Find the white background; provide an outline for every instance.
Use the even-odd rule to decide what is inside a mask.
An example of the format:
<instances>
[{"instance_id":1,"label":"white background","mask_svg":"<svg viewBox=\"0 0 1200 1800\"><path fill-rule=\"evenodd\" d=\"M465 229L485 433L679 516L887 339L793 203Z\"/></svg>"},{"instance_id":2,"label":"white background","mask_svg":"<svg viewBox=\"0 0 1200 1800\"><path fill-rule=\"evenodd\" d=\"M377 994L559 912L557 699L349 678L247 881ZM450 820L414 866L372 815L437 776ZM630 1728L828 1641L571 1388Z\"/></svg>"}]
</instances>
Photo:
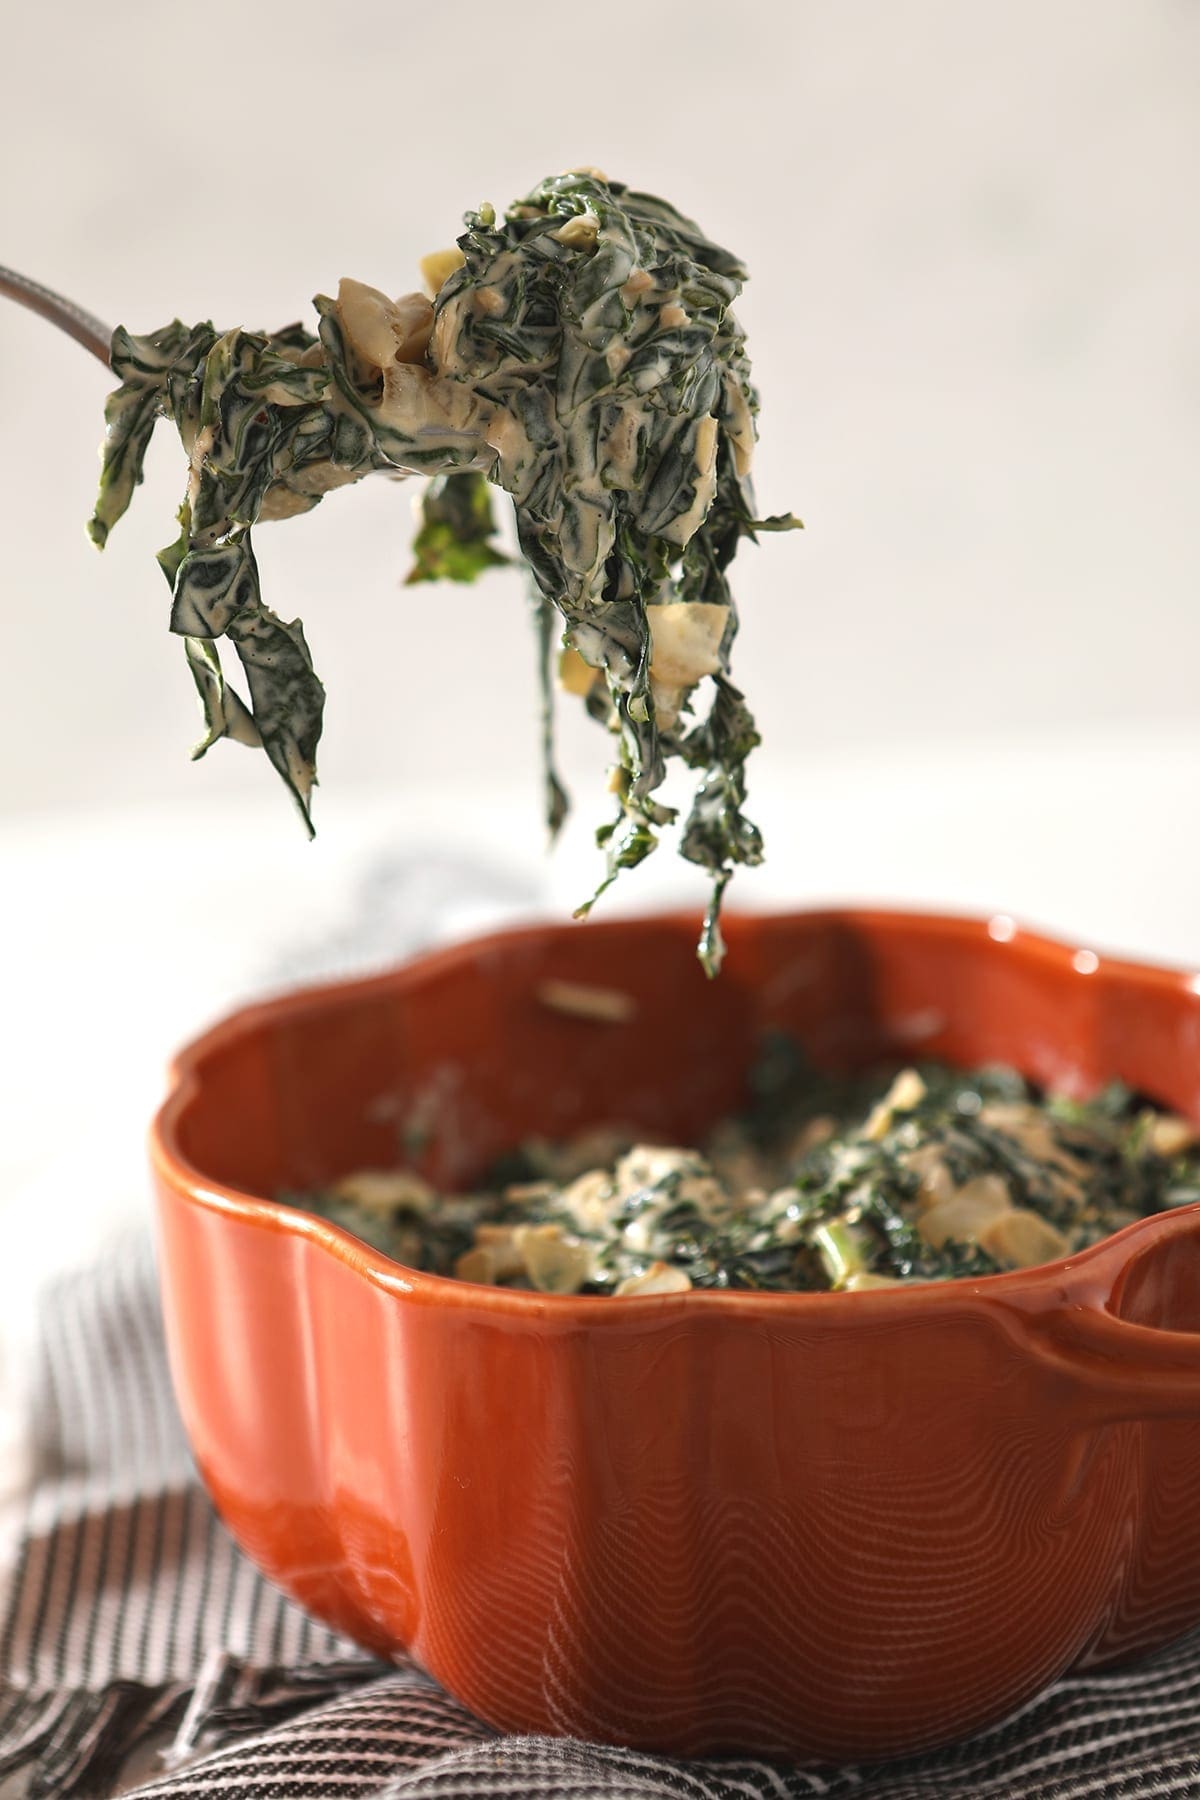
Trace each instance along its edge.
<instances>
[{"instance_id":1,"label":"white background","mask_svg":"<svg viewBox=\"0 0 1200 1800\"><path fill-rule=\"evenodd\" d=\"M665 0L576 8L551 0L512 4L210 0L202 7L72 1L22 8L0 66L0 257L134 330L209 316L220 325L282 325L349 272L396 293L415 285L417 256L453 239L464 207L512 199L544 174L583 162L670 197L747 260L753 279L741 305L763 398L759 504L799 511L808 532L746 552L737 671L758 708L772 762L815 772L830 755L921 744L952 757L970 743L1200 717L1200 552L1200 8L1190 0L743 0ZM194 769L195 704L152 551L173 537L181 458L163 435L145 488L101 558L82 534L92 498L106 372L42 323L6 307L0 321L0 502L5 530L0 808L9 813L250 793L275 783L264 760L227 745ZM300 613L329 692L319 811L328 820L360 783L470 774L483 751L495 779L533 783L532 663L518 578L498 576L476 591L400 589L410 523L407 494L383 481L333 496L312 516L257 534L267 597L287 618ZM597 781L605 747L590 725L566 730L570 768Z\"/></svg>"}]
</instances>

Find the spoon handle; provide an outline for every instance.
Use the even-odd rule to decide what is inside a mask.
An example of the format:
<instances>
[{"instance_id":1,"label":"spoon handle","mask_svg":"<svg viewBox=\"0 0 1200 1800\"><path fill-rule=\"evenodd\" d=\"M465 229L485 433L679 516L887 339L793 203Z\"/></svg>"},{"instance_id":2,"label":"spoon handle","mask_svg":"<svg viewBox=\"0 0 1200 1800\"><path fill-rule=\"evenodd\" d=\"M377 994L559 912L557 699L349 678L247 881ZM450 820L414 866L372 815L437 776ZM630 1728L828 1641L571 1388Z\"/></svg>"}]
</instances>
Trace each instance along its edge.
<instances>
[{"instance_id":1,"label":"spoon handle","mask_svg":"<svg viewBox=\"0 0 1200 1800\"><path fill-rule=\"evenodd\" d=\"M55 324L109 366L112 331L99 320L76 304L39 283L0 265L0 295L14 300Z\"/></svg>"}]
</instances>

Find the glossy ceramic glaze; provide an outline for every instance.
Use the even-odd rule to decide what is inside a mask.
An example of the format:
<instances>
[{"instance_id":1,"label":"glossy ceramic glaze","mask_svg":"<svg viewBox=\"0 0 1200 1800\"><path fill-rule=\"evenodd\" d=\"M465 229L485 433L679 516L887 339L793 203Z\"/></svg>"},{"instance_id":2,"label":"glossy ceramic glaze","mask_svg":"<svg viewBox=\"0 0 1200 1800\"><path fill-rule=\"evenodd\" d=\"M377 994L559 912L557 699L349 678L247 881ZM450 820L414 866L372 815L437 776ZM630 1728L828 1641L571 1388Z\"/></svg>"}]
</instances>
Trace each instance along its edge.
<instances>
[{"instance_id":1,"label":"glossy ceramic glaze","mask_svg":"<svg viewBox=\"0 0 1200 1800\"><path fill-rule=\"evenodd\" d=\"M437 953L377 979L289 995L224 1022L184 1053L153 1134L166 1320L176 1389L200 1468L228 1525L263 1570L320 1616L385 1654L403 1648L493 1724L690 1753L736 1748L833 1759L902 1752L963 1735L1003 1715L1067 1669L1134 1656L1200 1622L1200 1213L1200 1207L1145 1221L1075 1259L1010 1276L846 1296L694 1293L649 1299L557 1298L479 1287L409 1272L335 1229L264 1197L398 1159L402 1130L415 1120L430 1133L424 1168L437 1181L467 1183L520 1138L618 1118L684 1143L738 1101L759 1034L770 1026L797 1033L817 1062L843 1068L898 1050L966 1063L1004 1059L1039 1080L1080 1093L1114 1076L1200 1116L1200 994L1193 976L1118 963L989 923L871 912L734 919L725 974L709 984L694 961L695 920L672 918L526 930ZM634 1022L604 1025L549 1011L535 996L546 977L619 986L638 1000Z\"/></svg>"}]
</instances>

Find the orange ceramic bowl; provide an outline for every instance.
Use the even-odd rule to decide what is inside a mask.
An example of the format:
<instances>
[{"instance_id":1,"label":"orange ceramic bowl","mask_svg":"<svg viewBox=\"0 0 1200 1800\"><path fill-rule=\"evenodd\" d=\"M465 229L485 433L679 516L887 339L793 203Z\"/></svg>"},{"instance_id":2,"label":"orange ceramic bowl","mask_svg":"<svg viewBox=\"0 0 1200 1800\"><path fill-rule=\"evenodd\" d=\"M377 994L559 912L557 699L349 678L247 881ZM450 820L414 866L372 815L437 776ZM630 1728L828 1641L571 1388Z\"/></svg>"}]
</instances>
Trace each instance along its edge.
<instances>
[{"instance_id":1,"label":"orange ceramic bowl","mask_svg":"<svg viewBox=\"0 0 1200 1800\"><path fill-rule=\"evenodd\" d=\"M560 1134L612 1117L685 1142L739 1101L760 1034L770 1026L798 1035L816 1062L844 1067L896 1052L1014 1064L1038 1080L1082 1092L1114 1076L1200 1117L1200 995L1195 977L1080 953L1009 925L869 911L734 919L725 974L709 984L694 961L695 920L671 917L517 931L431 954L383 977L296 993L236 1014L184 1051L153 1133L167 1330L177 1395L202 1474L232 1532L262 1569L315 1613L385 1655L407 1649L476 1713L505 1730L546 1731L688 1754L734 1749L833 1759L906 1753L992 1723L1066 1670L1137 1656L1200 1621L1200 1207L1145 1220L1076 1258L1007 1276L841 1296L700 1292L653 1298L548 1297L415 1274L269 1196L397 1160L401 1122L418 1118L431 1132L424 1168L438 1182L467 1183L527 1133ZM639 1002L632 1023L600 1023L556 1014L534 997L545 978L620 986Z\"/></svg>"}]
</instances>

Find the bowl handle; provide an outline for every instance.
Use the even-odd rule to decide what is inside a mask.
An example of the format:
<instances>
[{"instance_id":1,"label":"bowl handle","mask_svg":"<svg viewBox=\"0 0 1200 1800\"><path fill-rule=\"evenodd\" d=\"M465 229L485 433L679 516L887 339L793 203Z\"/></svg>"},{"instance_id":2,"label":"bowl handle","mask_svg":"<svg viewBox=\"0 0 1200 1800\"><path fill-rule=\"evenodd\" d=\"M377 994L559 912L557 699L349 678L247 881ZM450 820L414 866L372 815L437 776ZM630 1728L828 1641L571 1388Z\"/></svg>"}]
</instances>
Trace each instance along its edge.
<instances>
[{"instance_id":1,"label":"bowl handle","mask_svg":"<svg viewBox=\"0 0 1200 1800\"><path fill-rule=\"evenodd\" d=\"M1112 1307L1129 1275L1144 1255L1200 1254L1200 1207L1199 1203L1167 1215L1156 1215L1114 1238L1091 1270L1102 1279L1085 1295L1040 1317L1038 1333L1042 1356L1084 1387L1093 1416L1109 1421L1167 1418L1200 1420L1200 1332L1156 1327L1125 1319Z\"/></svg>"},{"instance_id":2,"label":"bowl handle","mask_svg":"<svg viewBox=\"0 0 1200 1800\"><path fill-rule=\"evenodd\" d=\"M1086 1389L1091 1414L1107 1422L1160 1418L1200 1419L1200 1333L1167 1330L1131 1323L1100 1307L1085 1305L1056 1321L1049 1358Z\"/></svg>"}]
</instances>

